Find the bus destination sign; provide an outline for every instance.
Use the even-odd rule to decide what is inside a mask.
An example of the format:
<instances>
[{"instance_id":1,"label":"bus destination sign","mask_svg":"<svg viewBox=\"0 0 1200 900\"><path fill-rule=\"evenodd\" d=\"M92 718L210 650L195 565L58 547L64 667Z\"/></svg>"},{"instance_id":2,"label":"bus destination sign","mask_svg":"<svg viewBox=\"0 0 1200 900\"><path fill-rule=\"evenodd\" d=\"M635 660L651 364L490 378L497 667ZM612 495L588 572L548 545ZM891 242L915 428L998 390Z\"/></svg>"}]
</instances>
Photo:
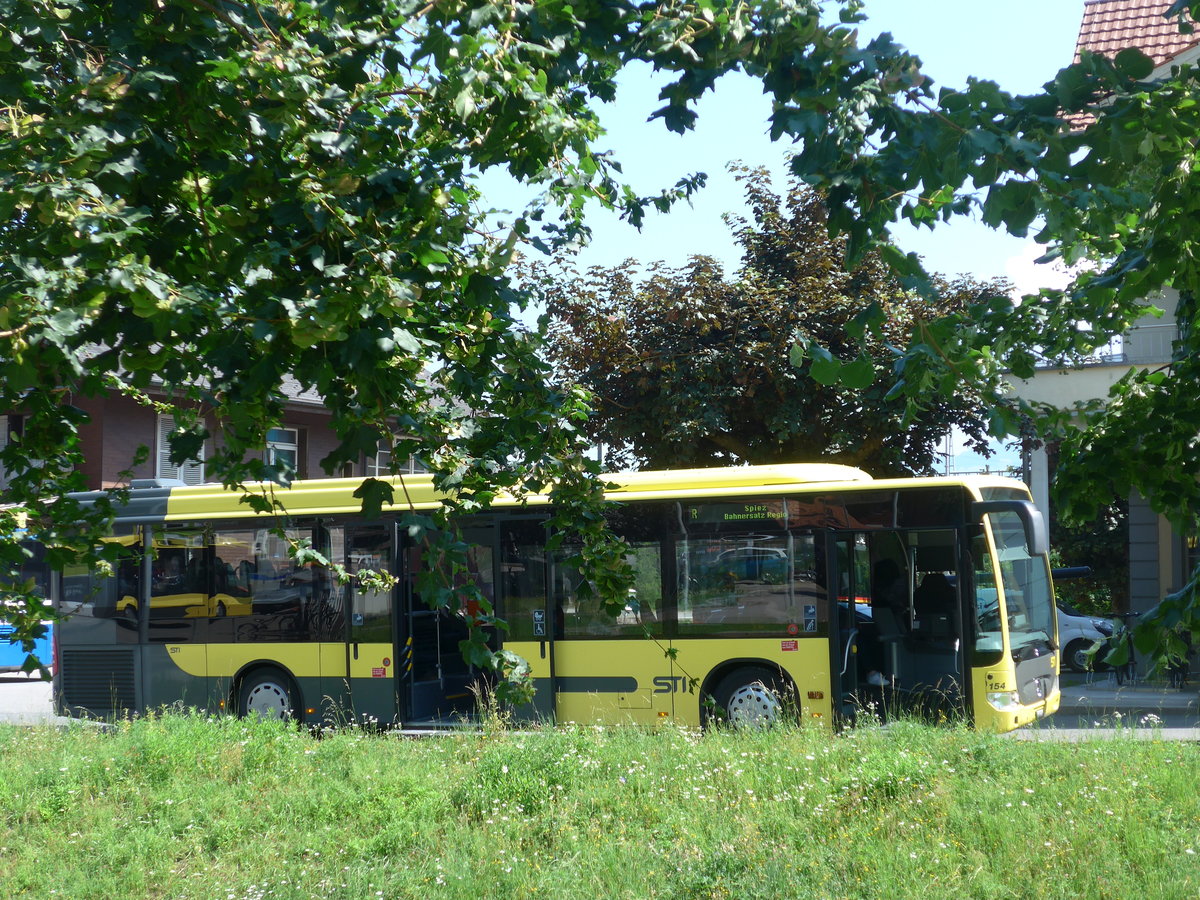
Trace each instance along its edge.
<instances>
[{"instance_id":1,"label":"bus destination sign","mask_svg":"<svg viewBox=\"0 0 1200 900\"><path fill-rule=\"evenodd\" d=\"M781 500L769 500L765 501L735 502L718 502L698 504L690 504L685 507L686 521L690 524L764 524L769 523L781 525L786 521L785 501Z\"/></svg>"}]
</instances>

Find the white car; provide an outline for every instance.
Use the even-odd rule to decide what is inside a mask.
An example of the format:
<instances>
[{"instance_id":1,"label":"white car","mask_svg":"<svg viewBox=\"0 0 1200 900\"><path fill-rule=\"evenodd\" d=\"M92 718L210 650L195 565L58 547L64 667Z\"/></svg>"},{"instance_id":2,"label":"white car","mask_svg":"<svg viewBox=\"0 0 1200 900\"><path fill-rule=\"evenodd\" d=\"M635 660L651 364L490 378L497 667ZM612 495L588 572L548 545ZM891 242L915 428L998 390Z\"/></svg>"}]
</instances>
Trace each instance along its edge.
<instances>
[{"instance_id":1,"label":"white car","mask_svg":"<svg viewBox=\"0 0 1200 900\"><path fill-rule=\"evenodd\" d=\"M1113 632L1113 625L1110 620L1098 617L1087 616L1069 606L1060 603L1058 610L1059 643L1062 648L1062 663L1064 667L1076 672L1086 672L1090 668L1098 668L1103 652L1091 655L1092 648L1107 641Z\"/></svg>"}]
</instances>

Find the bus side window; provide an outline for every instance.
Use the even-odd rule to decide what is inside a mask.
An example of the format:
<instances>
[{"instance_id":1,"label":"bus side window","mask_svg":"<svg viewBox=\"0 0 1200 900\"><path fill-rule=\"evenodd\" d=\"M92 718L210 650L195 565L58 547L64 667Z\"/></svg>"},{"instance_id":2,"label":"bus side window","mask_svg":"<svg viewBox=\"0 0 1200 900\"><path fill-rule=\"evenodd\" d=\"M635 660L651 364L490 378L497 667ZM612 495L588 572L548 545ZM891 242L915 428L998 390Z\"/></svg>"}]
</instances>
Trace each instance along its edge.
<instances>
[{"instance_id":1,"label":"bus side window","mask_svg":"<svg viewBox=\"0 0 1200 900\"><path fill-rule=\"evenodd\" d=\"M209 616L208 557L211 541L203 526L177 526L170 529L158 528L154 535L154 555L150 588L150 619L191 619Z\"/></svg>"},{"instance_id":2,"label":"bus side window","mask_svg":"<svg viewBox=\"0 0 1200 900\"><path fill-rule=\"evenodd\" d=\"M633 571L634 581L624 605L615 617L604 609L602 599L597 595L581 596L579 588L583 578L569 561L578 548L560 547L554 554L554 598L561 620L559 624L563 636L570 638L621 636L642 636L646 627L654 634L661 634L663 627L663 594L661 544L657 542L632 544L626 558Z\"/></svg>"},{"instance_id":3,"label":"bus side window","mask_svg":"<svg viewBox=\"0 0 1200 900\"><path fill-rule=\"evenodd\" d=\"M310 639L317 641L340 641L346 638L346 606L347 586L338 583L329 569L312 563L309 567L312 590L312 594L307 613L307 629ZM321 524L315 527L312 534L313 546L329 560L335 563L345 559L345 529L341 524Z\"/></svg>"},{"instance_id":4,"label":"bus side window","mask_svg":"<svg viewBox=\"0 0 1200 900\"><path fill-rule=\"evenodd\" d=\"M113 562L114 577L105 577L83 565L67 566L62 570L59 606L61 612L74 616L105 618L123 617L135 623L140 592L142 556L140 542L132 537L121 537L110 540L120 545L116 551L117 559Z\"/></svg>"},{"instance_id":5,"label":"bus side window","mask_svg":"<svg viewBox=\"0 0 1200 900\"><path fill-rule=\"evenodd\" d=\"M508 640L536 640L549 638L545 628L546 600L546 529L544 520L516 520L502 523L500 567L502 609L501 616L508 624Z\"/></svg>"},{"instance_id":6,"label":"bus side window","mask_svg":"<svg viewBox=\"0 0 1200 900\"><path fill-rule=\"evenodd\" d=\"M787 536L758 532L697 533L677 542L677 569L681 573L679 627L681 634L759 632L783 634L790 623L798 626L804 616L795 603L793 561Z\"/></svg>"}]
</instances>

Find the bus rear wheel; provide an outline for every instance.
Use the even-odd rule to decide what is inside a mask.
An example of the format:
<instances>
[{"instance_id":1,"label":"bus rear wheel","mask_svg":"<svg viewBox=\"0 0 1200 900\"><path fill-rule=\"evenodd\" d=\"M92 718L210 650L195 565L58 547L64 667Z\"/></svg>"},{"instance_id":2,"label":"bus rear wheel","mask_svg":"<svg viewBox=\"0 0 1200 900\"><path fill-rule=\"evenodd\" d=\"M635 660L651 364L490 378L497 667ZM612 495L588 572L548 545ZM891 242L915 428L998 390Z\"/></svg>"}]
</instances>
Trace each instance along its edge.
<instances>
[{"instance_id":1,"label":"bus rear wheel","mask_svg":"<svg viewBox=\"0 0 1200 900\"><path fill-rule=\"evenodd\" d=\"M239 693L238 711L240 716L245 717L253 715L261 719L276 720L288 720L295 717L297 695L291 679L279 670L273 669L259 669L250 673L243 679Z\"/></svg>"},{"instance_id":2,"label":"bus rear wheel","mask_svg":"<svg viewBox=\"0 0 1200 900\"><path fill-rule=\"evenodd\" d=\"M726 721L731 726L738 729L763 728L779 722L783 716L783 699L785 695L785 683L778 673L764 667L750 667L735 671L721 680L713 693L714 703L724 712Z\"/></svg>"}]
</instances>

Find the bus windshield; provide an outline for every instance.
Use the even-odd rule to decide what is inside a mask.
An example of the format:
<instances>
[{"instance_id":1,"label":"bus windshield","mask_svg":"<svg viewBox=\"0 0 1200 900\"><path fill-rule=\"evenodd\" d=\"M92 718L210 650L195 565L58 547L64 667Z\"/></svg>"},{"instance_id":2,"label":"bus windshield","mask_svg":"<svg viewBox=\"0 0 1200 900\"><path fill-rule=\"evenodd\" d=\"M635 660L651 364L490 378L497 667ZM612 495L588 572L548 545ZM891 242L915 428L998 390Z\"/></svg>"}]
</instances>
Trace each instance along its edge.
<instances>
[{"instance_id":1,"label":"bus windshield","mask_svg":"<svg viewBox=\"0 0 1200 900\"><path fill-rule=\"evenodd\" d=\"M1051 649L1054 632L1054 614L1047 561L1043 556L1033 557L1028 552L1023 525L1018 515L1011 512L997 512L988 516L996 549L998 574L1003 587L1004 608L1012 652L1017 660L1032 650Z\"/></svg>"}]
</instances>

